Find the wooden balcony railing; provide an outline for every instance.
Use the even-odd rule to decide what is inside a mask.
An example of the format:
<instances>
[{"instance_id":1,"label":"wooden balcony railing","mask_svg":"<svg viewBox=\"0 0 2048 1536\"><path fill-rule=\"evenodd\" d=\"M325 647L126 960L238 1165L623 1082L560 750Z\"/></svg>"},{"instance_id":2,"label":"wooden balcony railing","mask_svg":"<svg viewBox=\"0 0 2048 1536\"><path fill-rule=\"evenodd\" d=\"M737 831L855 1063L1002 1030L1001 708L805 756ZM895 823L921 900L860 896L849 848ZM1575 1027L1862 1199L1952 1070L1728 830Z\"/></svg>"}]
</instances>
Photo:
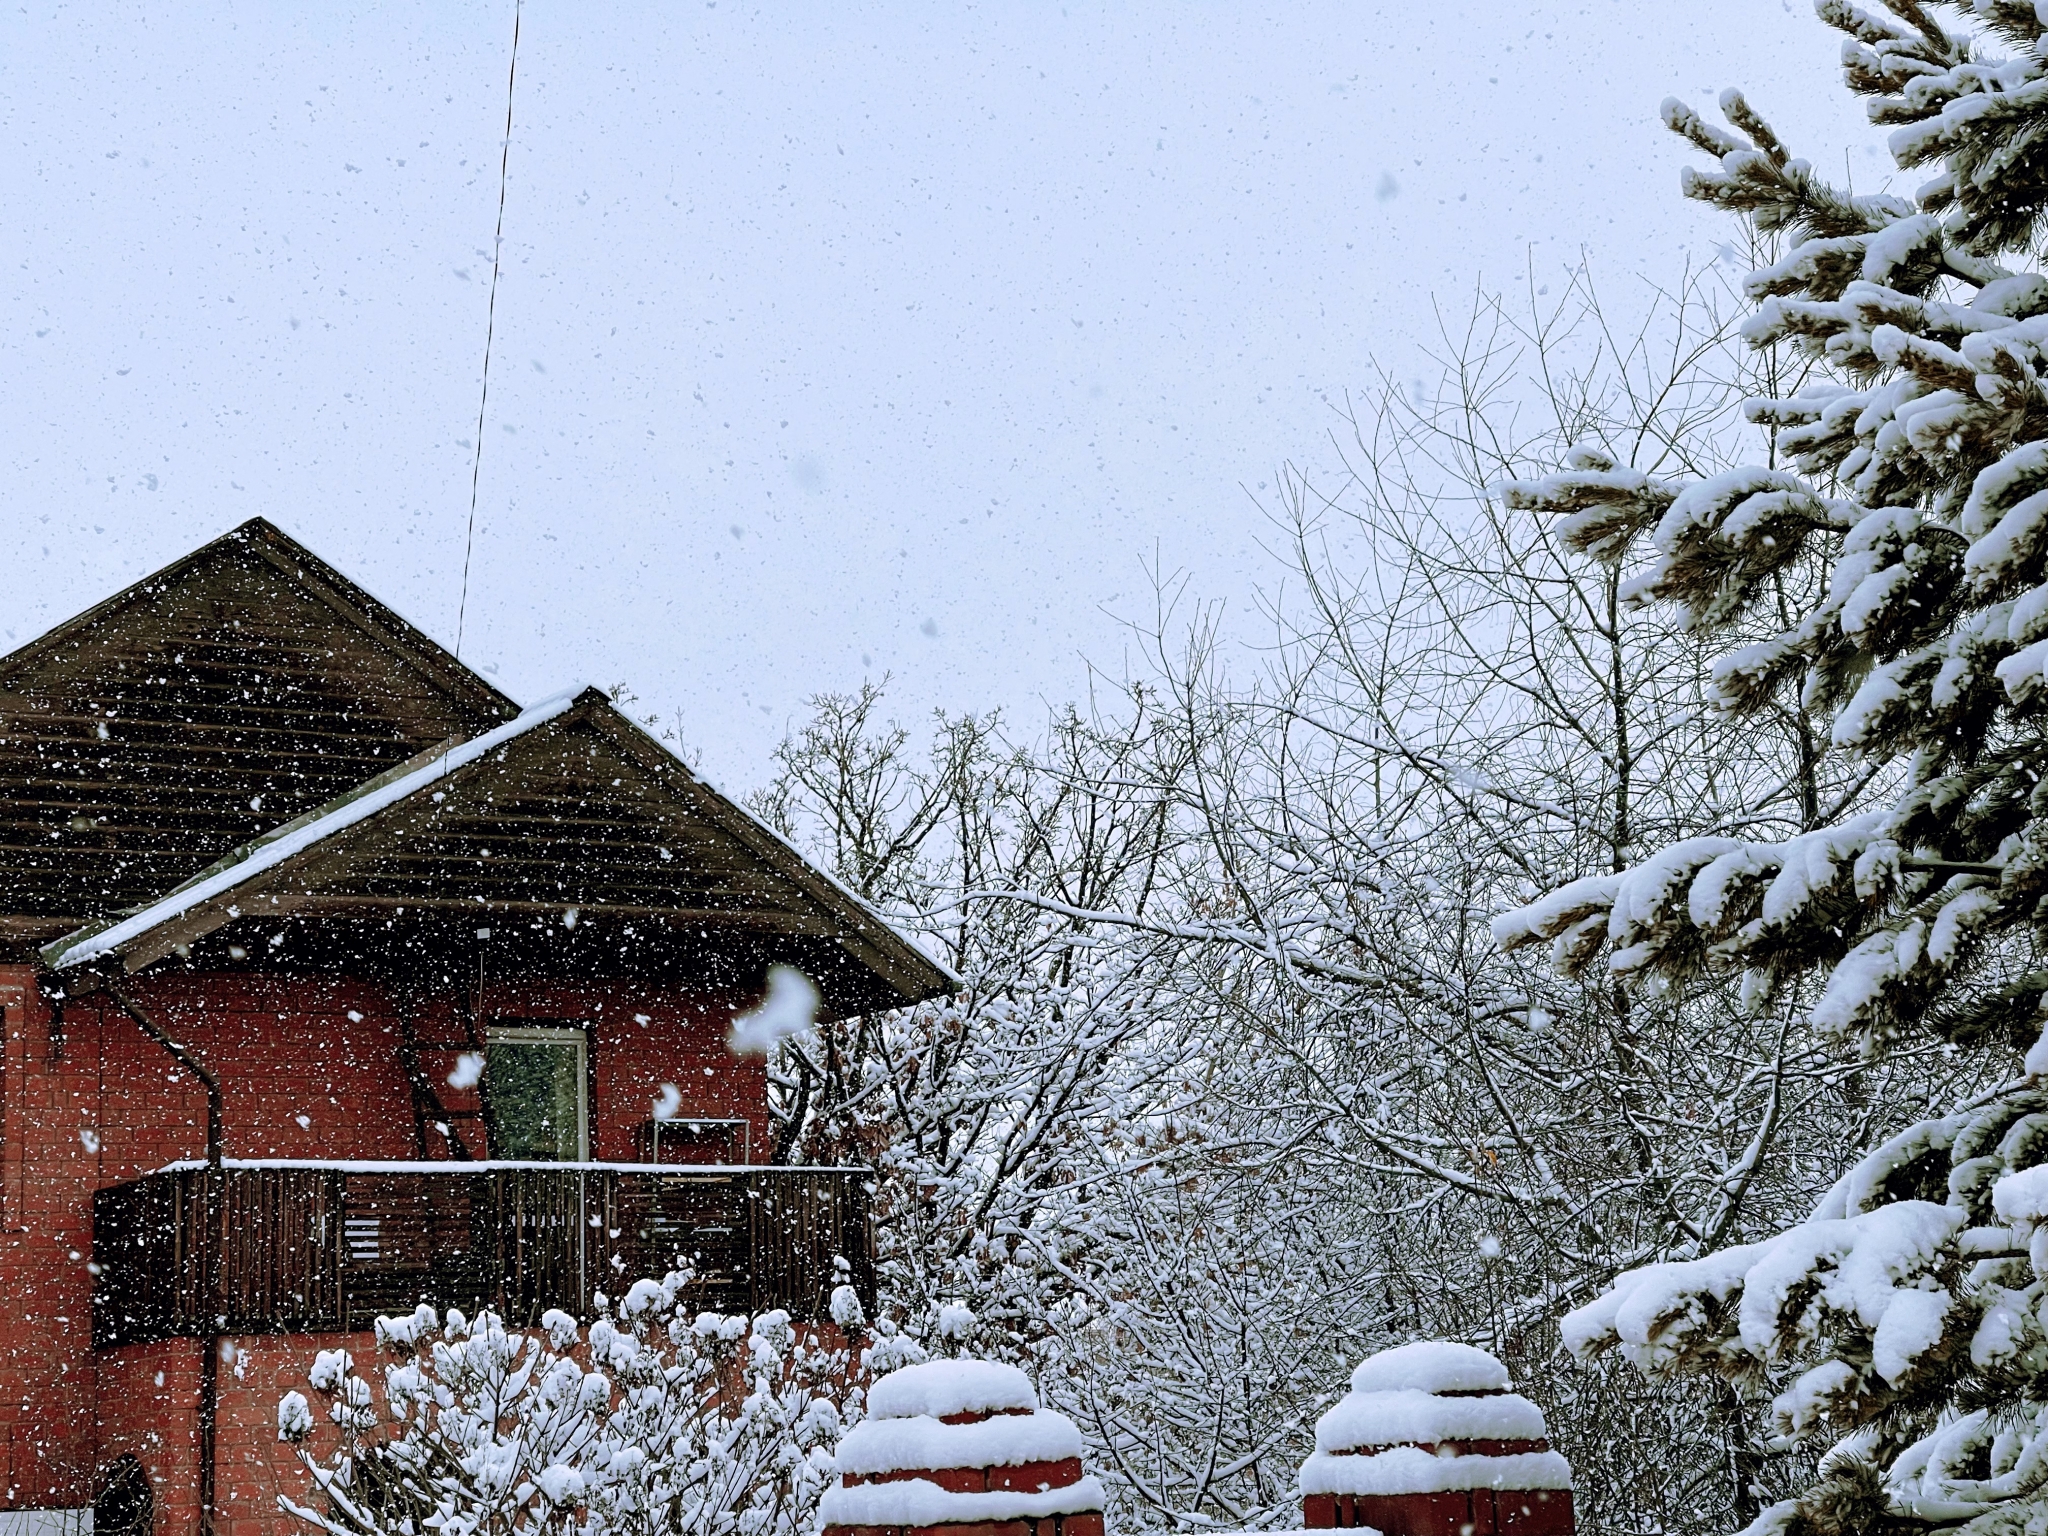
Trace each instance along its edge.
<instances>
[{"instance_id":1,"label":"wooden balcony railing","mask_svg":"<svg viewBox=\"0 0 2048 1536\"><path fill-rule=\"evenodd\" d=\"M230 1163L222 1172L210 1224L206 1168L182 1164L95 1193L93 1338L96 1347L217 1333L352 1331L422 1303L474 1312L488 1305L514 1325L531 1325L550 1307L588 1318L595 1293L620 1296L633 1281L687 1266L694 1274L691 1305L724 1313L784 1308L800 1320L823 1317L841 1256L865 1305L873 1305L872 1242L863 1174L840 1169L566 1164Z\"/></svg>"}]
</instances>

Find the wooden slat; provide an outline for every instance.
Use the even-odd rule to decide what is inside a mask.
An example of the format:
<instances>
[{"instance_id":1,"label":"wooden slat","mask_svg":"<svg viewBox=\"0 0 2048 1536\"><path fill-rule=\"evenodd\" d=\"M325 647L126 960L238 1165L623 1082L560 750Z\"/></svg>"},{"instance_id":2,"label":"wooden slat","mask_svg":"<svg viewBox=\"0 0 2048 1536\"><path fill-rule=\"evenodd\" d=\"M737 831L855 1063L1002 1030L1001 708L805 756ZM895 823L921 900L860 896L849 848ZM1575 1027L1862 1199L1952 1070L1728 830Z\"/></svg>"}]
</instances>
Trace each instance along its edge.
<instances>
[{"instance_id":1,"label":"wooden slat","mask_svg":"<svg viewBox=\"0 0 2048 1536\"><path fill-rule=\"evenodd\" d=\"M26 923L83 913L79 926L142 907L279 824L331 804L376 774L448 739L469 739L511 714L511 701L266 526L250 525L0 661L0 898L0 940L19 955ZM130 971L156 963L243 915L401 905L428 913L580 909L788 939L735 943L687 962L702 968L742 955L751 981L775 962L811 964L835 1014L920 999L949 989L945 974L639 731L593 690L558 719L448 778L441 798L413 797L323 841L212 904L188 910L122 952ZM274 964L267 950L227 958L254 967Z\"/></svg>"},{"instance_id":2,"label":"wooden slat","mask_svg":"<svg viewBox=\"0 0 2048 1536\"><path fill-rule=\"evenodd\" d=\"M517 1168L454 1164L448 1172L370 1172L347 1168L228 1168L222 1178L220 1295L206 1296L208 1243L204 1169L173 1170L103 1189L94 1196L95 1347L223 1332L359 1330L425 1302L441 1310L494 1308L510 1324L533 1327L550 1307L588 1318L599 1290L616 1299L634 1282L688 1264L696 1274L687 1305L720 1312L782 1308L801 1320L823 1316L838 1257L846 1257L865 1302L873 1306L873 1261L861 1175L840 1170Z\"/></svg>"},{"instance_id":3,"label":"wooden slat","mask_svg":"<svg viewBox=\"0 0 2048 1536\"><path fill-rule=\"evenodd\" d=\"M774 933L826 933L820 920L813 916L729 908L687 908L619 905L598 900L576 902L573 897L567 899L587 917L605 916L656 919L677 923L739 928ZM482 914L557 914L565 903L563 899L544 902L510 900L494 897L422 897L415 895L361 896L323 895L294 899L289 910L314 914L358 910L388 910L396 905L427 911L443 910Z\"/></svg>"}]
</instances>

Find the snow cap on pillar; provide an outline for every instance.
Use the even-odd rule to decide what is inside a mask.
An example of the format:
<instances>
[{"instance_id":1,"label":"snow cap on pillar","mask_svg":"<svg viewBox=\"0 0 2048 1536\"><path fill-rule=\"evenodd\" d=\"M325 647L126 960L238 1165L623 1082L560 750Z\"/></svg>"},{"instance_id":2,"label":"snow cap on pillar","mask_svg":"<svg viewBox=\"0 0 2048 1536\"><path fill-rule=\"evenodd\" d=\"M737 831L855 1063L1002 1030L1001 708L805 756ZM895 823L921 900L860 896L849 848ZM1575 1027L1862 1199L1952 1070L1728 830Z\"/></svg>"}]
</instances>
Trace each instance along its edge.
<instances>
[{"instance_id":1,"label":"snow cap on pillar","mask_svg":"<svg viewBox=\"0 0 2048 1536\"><path fill-rule=\"evenodd\" d=\"M1573 1529L1570 1467L1549 1445L1543 1416L1535 1404L1513 1392L1509 1373L1497 1358L1469 1344L1423 1340L1371 1356L1352 1374L1351 1389L1316 1424L1316 1449L1300 1469L1304 1524L1310 1528L1371 1526L1389 1536L1433 1536L1442 1531L1463 1531L1472 1536L1567 1536Z\"/></svg>"},{"instance_id":2,"label":"snow cap on pillar","mask_svg":"<svg viewBox=\"0 0 2048 1536\"><path fill-rule=\"evenodd\" d=\"M928 1417L946 1419L956 1414L1033 1413L1040 1407L1034 1388L1021 1370L1008 1364L970 1359L945 1359L900 1368L877 1381L868 1393L868 1416L876 1420Z\"/></svg>"},{"instance_id":3,"label":"snow cap on pillar","mask_svg":"<svg viewBox=\"0 0 2048 1536\"><path fill-rule=\"evenodd\" d=\"M998 1527L1022 1536L1103 1536L1101 1485L1081 1467L1081 1434L1069 1418L1043 1409L1027 1377L1012 1365L966 1359L940 1360L903 1368L878 1380L868 1393L868 1417L845 1434L835 1456L841 1486L827 1489L820 1507L826 1536L965 1536L969 1526L983 1533Z\"/></svg>"},{"instance_id":4,"label":"snow cap on pillar","mask_svg":"<svg viewBox=\"0 0 2048 1536\"><path fill-rule=\"evenodd\" d=\"M1354 1395L1397 1390L1417 1390L1429 1394L1509 1391L1513 1383L1505 1366L1489 1352L1455 1341L1423 1340L1385 1350L1367 1358L1353 1371L1349 1385Z\"/></svg>"}]
</instances>

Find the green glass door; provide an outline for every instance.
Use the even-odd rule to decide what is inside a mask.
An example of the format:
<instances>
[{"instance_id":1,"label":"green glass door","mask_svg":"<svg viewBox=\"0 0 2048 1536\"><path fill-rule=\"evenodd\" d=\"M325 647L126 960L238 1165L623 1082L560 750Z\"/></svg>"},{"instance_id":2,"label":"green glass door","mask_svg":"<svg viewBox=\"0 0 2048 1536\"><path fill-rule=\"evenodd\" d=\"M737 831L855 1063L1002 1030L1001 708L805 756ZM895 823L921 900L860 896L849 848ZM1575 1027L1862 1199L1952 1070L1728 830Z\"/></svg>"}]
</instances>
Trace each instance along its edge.
<instances>
[{"instance_id":1,"label":"green glass door","mask_svg":"<svg viewBox=\"0 0 2048 1536\"><path fill-rule=\"evenodd\" d=\"M491 1157L495 1160L582 1161L587 1156L586 1041L581 1029L504 1026L487 1031L483 1092Z\"/></svg>"}]
</instances>

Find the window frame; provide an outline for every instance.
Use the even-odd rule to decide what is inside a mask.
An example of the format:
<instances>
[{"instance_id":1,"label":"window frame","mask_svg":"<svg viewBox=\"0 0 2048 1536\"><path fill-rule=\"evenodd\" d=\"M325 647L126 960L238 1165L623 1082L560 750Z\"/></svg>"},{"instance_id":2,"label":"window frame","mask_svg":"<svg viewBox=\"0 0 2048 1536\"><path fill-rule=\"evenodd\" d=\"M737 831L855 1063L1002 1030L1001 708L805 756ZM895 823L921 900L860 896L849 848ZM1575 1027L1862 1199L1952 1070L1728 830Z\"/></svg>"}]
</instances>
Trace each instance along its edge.
<instances>
[{"instance_id":1,"label":"window frame","mask_svg":"<svg viewBox=\"0 0 2048 1536\"><path fill-rule=\"evenodd\" d=\"M491 1023L484 1030L485 1069L481 1084L486 1135L494 1142L496 1117L489 1090L489 1058L492 1047L499 1044L561 1046L573 1045L577 1056L574 1071L576 1090L576 1156L564 1163L581 1163L591 1161L590 1108L591 1041L588 1027L571 1024ZM502 1159L495 1144L489 1148L491 1160L533 1161L529 1159Z\"/></svg>"}]
</instances>

